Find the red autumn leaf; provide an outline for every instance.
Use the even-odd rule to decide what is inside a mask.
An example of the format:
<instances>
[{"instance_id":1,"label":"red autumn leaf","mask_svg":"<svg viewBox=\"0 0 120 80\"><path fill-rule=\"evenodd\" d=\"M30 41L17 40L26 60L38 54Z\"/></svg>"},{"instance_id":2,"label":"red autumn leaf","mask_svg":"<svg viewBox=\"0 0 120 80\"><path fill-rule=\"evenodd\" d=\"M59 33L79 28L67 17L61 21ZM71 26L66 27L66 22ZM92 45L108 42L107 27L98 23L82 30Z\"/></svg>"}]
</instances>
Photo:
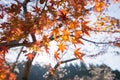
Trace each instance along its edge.
<instances>
[{"instance_id":1,"label":"red autumn leaf","mask_svg":"<svg viewBox=\"0 0 120 80\"><path fill-rule=\"evenodd\" d=\"M75 54L76 58L78 58L83 61L84 61L83 58L83 56L86 54L84 54L79 51L81 49L79 48L74 51L74 56Z\"/></svg>"},{"instance_id":2,"label":"red autumn leaf","mask_svg":"<svg viewBox=\"0 0 120 80\"><path fill-rule=\"evenodd\" d=\"M67 10L65 9L61 10L60 11L60 16L59 14L60 18L60 19L65 20L67 20Z\"/></svg>"},{"instance_id":3,"label":"red autumn leaf","mask_svg":"<svg viewBox=\"0 0 120 80\"><path fill-rule=\"evenodd\" d=\"M88 24L87 23L89 22L82 22L82 32L89 36L90 36L89 31L92 29L86 25Z\"/></svg>"},{"instance_id":4,"label":"red autumn leaf","mask_svg":"<svg viewBox=\"0 0 120 80\"><path fill-rule=\"evenodd\" d=\"M42 41L37 41L36 40L35 45L40 46L41 42Z\"/></svg>"},{"instance_id":5,"label":"red autumn leaf","mask_svg":"<svg viewBox=\"0 0 120 80\"><path fill-rule=\"evenodd\" d=\"M32 11L38 13L40 12L40 8L36 7L33 7L34 10Z\"/></svg>"},{"instance_id":6,"label":"red autumn leaf","mask_svg":"<svg viewBox=\"0 0 120 80\"><path fill-rule=\"evenodd\" d=\"M84 43L80 40L81 39L75 38L77 42L78 43L84 45Z\"/></svg>"},{"instance_id":7,"label":"red autumn leaf","mask_svg":"<svg viewBox=\"0 0 120 80\"><path fill-rule=\"evenodd\" d=\"M34 54L33 53L29 53L24 56L28 56L27 57L28 60L32 60L34 58Z\"/></svg>"},{"instance_id":8,"label":"red autumn leaf","mask_svg":"<svg viewBox=\"0 0 120 80\"><path fill-rule=\"evenodd\" d=\"M82 34L82 31L74 31L74 34L75 38L80 38Z\"/></svg>"},{"instance_id":9,"label":"red autumn leaf","mask_svg":"<svg viewBox=\"0 0 120 80\"><path fill-rule=\"evenodd\" d=\"M0 58L0 66L2 66L4 61L4 60Z\"/></svg>"},{"instance_id":10,"label":"red autumn leaf","mask_svg":"<svg viewBox=\"0 0 120 80\"><path fill-rule=\"evenodd\" d=\"M60 57L59 58L59 54L60 53L56 52L55 51L54 56L57 61Z\"/></svg>"}]
</instances>

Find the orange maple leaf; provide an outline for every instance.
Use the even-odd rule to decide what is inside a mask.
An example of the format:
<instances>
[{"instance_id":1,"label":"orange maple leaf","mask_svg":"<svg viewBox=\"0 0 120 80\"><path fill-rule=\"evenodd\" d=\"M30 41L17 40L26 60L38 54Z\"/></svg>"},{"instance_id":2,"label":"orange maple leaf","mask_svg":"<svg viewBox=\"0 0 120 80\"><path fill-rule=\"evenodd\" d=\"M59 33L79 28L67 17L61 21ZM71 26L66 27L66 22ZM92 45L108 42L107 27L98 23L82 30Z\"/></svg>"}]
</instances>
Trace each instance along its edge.
<instances>
[{"instance_id":1,"label":"orange maple leaf","mask_svg":"<svg viewBox=\"0 0 120 80\"><path fill-rule=\"evenodd\" d=\"M84 43L78 38L72 38L71 40L73 45L76 47L76 43L77 45L78 43L84 45Z\"/></svg>"},{"instance_id":2,"label":"orange maple leaf","mask_svg":"<svg viewBox=\"0 0 120 80\"><path fill-rule=\"evenodd\" d=\"M76 47L77 42L75 38L72 38L71 40L73 45Z\"/></svg>"},{"instance_id":3,"label":"orange maple leaf","mask_svg":"<svg viewBox=\"0 0 120 80\"><path fill-rule=\"evenodd\" d=\"M58 46L58 50L56 51L61 51L63 53L65 49L67 49L65 45L62 43L61 43L56 46Z\"/></svg>"},{"instance_id":4,"label":"orange maple leaf","mask_svg":"<svg viewBox=\"0 0 120 80\"><path fill-rule=\"evenodd\" d=\"M29 53L24 56L28 56L27 57L28 60L32 60L34 58L34 54L33 53Z\"/></svg>"},{"instance_id":5,"label":"orange maple leaf","mask_svg":"<svg viewBox=\"0 0 120 80\"><path fill-rule=\"evenodd\" d=\"M42 41L43 45L46 47L50 46L49 45L49 42L50 40L47 35L44 35Z\"/></svg>"},{"instance_id":6,"label":"orange maple leaf","mask_svg":"<svg viewBox=\"0 0 120 80\"><path fill-rule=\"evenodd\" d=\"M103 11L103 10L105 6L104 2L102 1L100 2L96 2L95 7L95 11L99 12Z\"/></svg>"},{"instance_id":7,"label":"orange maple leaf","mask_svg":"<svg viewBox=\"0 0 120 80\"><path fill-rule=\"evenodd\" d=\"M62 37L61 37L63 41L69 41L70 32L66 29L62 31Z\"/></svg>"},{"instance_id":8,"label":"orange maple leaf","mask_svg":"<svg viewBox=\"0 0 120 80\"><path fill-rule=\"evenodd\" d=\"M52 34L56 41L58 39L56 37L60 35L60 31L59 28L56 28L52 30L51 34L51 36Z\"/></svg>"},{"instance_id":9,"label":"orange maple leaf","mask_svg":"<svg viewBox=\"0 0 120 80\"><path fill-rule=\"evenodd\" d=\"M75 30L77 26L78 23L74 21L75 22L70 22L68 26L70 29Z\"/></svg>"},{"instance_id":10,"label":"orange maple leaf","mask_svg":"<svg viewBox=\"0 0 120 80\"><path fill-rule=\"evenodd\" d=\"M86 55L78 51L81 49L79 48L74 51L74 56L75 54L76 58L78 58L83 61L84 61L83 58L83 56Z\"/></svg>"},{"instance_id":11,"label":"orange maple leaf","mask_svg":"<svg viewBox=\"0 0 120 80\"><path fill-rule=\"evenodd\" d=\"M87 26L87 23L89 22L83 22L82 25L82 32L89 36L90 36L89 32L87 31L91 30L91 28Z\"/></svg>"},{"instance_id":12,"label":"orange maple leaf","mask_svg":"<svg viewBox=\"0 0 120 80\"><path fill-rule=\"evenodd\" d=\"M66 29L62 31L63 35L69 36L70 34L69 30Z\"/></svg>"},{"instance_id":13,"label":"orange maple leaf","mask_svg":"<svg viewBox=\"0 0 120 80\"><path fill-rule=\"evenodd\" d=\"M74 34L75 38L80 38L82 34L82 31L74 31Z\"/></svg>"},{"instance_id":14,"label":"orange maple leaf","mask_svg":"<svg viewBox=\"0 0 120 80\"><path fill-rule=\"evenodd\" d=\"M77 42L78 43L84 45L84 44L79 38L75 38Z\"/></svg>"}]
</instances>

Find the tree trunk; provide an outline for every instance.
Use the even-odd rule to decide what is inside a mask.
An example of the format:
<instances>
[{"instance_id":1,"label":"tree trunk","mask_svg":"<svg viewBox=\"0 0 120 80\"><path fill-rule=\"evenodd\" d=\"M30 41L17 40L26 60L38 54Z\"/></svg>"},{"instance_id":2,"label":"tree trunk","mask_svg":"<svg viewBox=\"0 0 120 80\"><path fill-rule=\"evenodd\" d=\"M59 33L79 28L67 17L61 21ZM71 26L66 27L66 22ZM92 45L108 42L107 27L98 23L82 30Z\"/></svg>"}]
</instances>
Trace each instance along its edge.
<instances>
[{"instance_id":1,"label":"tree trunk","mask_svg":"<svg viewBox=\"0 0 120 80\"><path fill-rule=\"evenodd\" d=\"M32 59L31 61L27 61L25 65L25 67L23 71L23 75L22 80L28 80L29 73L31 68L32 63Z\"/></svg>"}]
</instances>

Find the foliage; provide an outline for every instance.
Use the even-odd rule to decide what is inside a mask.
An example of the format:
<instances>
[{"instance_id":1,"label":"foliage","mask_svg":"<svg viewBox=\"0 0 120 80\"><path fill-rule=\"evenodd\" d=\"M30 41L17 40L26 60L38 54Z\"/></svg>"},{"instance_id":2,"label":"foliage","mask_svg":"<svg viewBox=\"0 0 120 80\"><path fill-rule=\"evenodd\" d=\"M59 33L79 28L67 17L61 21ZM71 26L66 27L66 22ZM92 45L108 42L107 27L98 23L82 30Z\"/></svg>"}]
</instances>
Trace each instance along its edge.
<instances>
[{"instance_id":1,"label":"foliage","mask_svg":"<svg viewBox=\"0 0 120 80\"><path fill-rule=\"evenodd\" d=\"M108 67L104 64L102 65L101 65L97 67L91 67L90 72L92 76L92 80L113 80L115 75L116 74L112 73L112 71L110 67Z\"/></svg>"},{"instance_id":2,"label":"foliage","mask_svg":"<svg viewBox=\"0 0 120 80\"><path fill-rule=\"evenodd\" d=\"M97 42L87 39L83 38L86 37L90 37L94 34L91 33L99 33L104 32L108 34L113 34L118 33L119 35L120 30L119 19L113 18L112 17L105 14L106 11L112 3L116 4L120 2L117 0L113 0L110 4L109 0L60 0L30 0L22 0L24 1L16 0L12 0L14 1L9 4L5 5L4 4L0 4L0 21L1 19L0 28L0 79L4 79L13 80L17 79L13 73L18 60L21 53L24 53L27 59L27 62L25 63L24 72L23 77L22 75L23 80L27 80L30 70L32 63L34 59L38 53L43 53L45 50L50 56L50 42L54 40L57 44L57 49L53 53L57 63L54 68L52 68L49 72L50 76L54 75L55 71L60 64L70 61L78 59L84 61L83 58L84 56L89 57L94 57L102 54L99 51L98 54L95 54L89 55L81 51L81 47L77 46L78 44L81 46L86 46L82 40L92 43L96 45L102 44L106 44L105 47L108 43L109 46L115 46L120 47L120 36L114 37L114 41L112 40ZM22 46L22 47L18 56L15 62L12 67L12 69L6 61L5 56L11 48L20 47L18 46ZM75 50L74 48L73 54L75 55L75 59L73 59L65 61L61 61L62 57L66 54L66 51L70 49L69 48L68 43L70 43L74 46ZM92 11L96 16L97 19L93 25L90 25L91 19L90 21L89 15L90 17ZM31 3L35 3L34 5L30 5ZM0 2L3 3L4 1L2 0ZM9 2L9 0L5 0L8 2Z\"/></svg>"}]
</instances>

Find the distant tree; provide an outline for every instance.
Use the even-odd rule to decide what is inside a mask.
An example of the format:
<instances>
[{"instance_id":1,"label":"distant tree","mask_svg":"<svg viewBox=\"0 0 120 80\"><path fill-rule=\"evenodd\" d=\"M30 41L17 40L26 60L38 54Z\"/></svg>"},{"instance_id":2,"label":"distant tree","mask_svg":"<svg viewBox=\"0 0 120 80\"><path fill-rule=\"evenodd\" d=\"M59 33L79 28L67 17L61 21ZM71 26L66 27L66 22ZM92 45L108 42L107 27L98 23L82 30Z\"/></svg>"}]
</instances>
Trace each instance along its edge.
<instances>
[{"instance_id":1,"label":"distant tree","mask_svg":"<svg viewBox=\"0 0 120 80\"><path fill-rule=\"evenodd\" d=\"M94 66L90 67L90 71L89 71L91 75L91 80L114 80L115 76L115 75L116 74L112 73L112 69L106 65L104 64L99 66L93 67Z\"/></svg>"},{"instance_id":2,"label":"distant tree","mask_svg":"<svg viewBox=\"0 0 120 80\"><path fill-rule=\"evenodd\" d=\"M115 71L111 71L115 74L115 79L113 80L120 80L120 71L116 70L113 70Z\"/></svg>"},{"instance_id":3,"label":"distant tree","mask_svg":"<svg viewBox=\"0 0 120 80\"><path fill-rule=\"evenodd\" d=\"M54 73L53 77L48 78L51 80L68 80L66 79L71 80L101 80L99 79L108 80L118 80L120 79L119 74L120 76L120 71L116 70L114 71L112 70L107 66L103 64L101 65L94 65L90 64L90 67L88 67L84 64L86 63L80 62L80 64L73 64L75 65L71 64L69 65L67 64L63 67L59 66L55 72L55 75ZM52 67L48 65L39 66L41 65L37 64L34 64L36 65L32 65L29 76L29 80L45 80L45 78L47 74L46 72ZM17 66L16 71L15 69L17 76L17 80L22 80L22 76L21 78L23 71L22 72L23 64L19 63Z\"/></svg>"}]
</instances>

